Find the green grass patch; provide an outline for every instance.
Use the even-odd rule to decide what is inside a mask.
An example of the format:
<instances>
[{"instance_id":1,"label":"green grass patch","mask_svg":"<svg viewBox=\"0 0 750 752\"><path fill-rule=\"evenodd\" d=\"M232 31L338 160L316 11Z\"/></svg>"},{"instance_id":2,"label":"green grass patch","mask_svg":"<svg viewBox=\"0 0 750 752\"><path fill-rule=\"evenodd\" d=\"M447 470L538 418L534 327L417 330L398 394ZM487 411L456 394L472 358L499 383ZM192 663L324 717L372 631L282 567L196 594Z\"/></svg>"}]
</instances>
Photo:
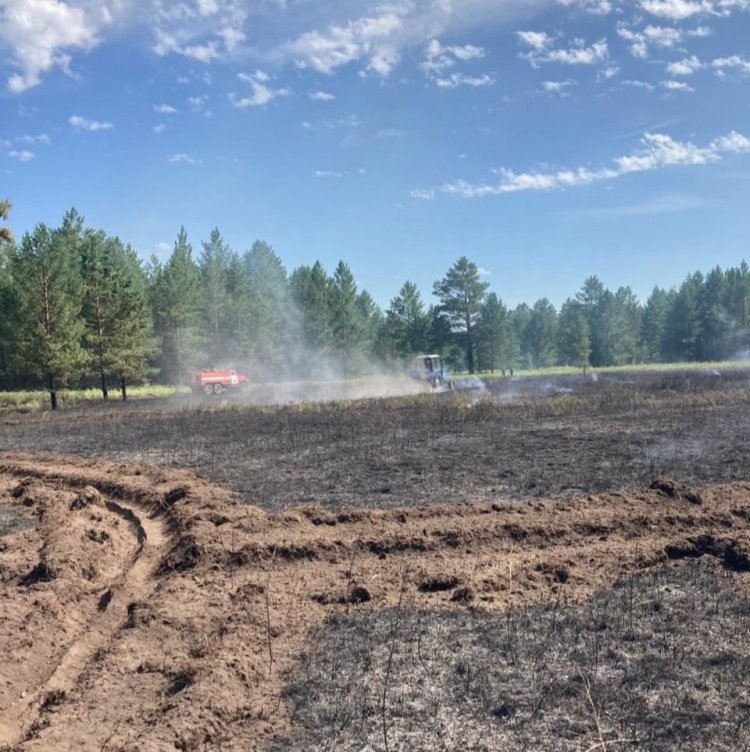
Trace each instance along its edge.
<instances>
[{"instance_id":1,"label":"green grass patch","mask_svg":"<svg viewBox=\"0 0 750 752\"><path fill-rule=\"evenodd\" d=\"M596 368L592 367L587 368L587 374L663 372L687 371L724 370L750 368L750 361L736 361L638 364L603 367ZM582 369L574 367L561 366L533 369L514 369L513 377L550 376L558 376L582 374ZM502 374L498 370L494 373L486 372L480 372L474 375L485 379L502 378ZM451 372L451 378L466 378L471 376L466 372Z\"/></svg>"},{"instance_id":2,"label":"green grass patch","mask_svg":"<svg viewBox=\"0 0 750 752\"><path fill-rule=\"evenodd\" d=\"M44 390L19 390L17 391L0 391L0 410L42 410L49 407L49 393ZM164 397L190 392L187 387L176 387L156 385L143 385L128 387L128 400L146 399ZM102 401L102 394L100 389L92 389L62 390L58 391L58 404L62 407L69 407L92 402ZM120 398L119 389L111 389L109 395L110 401L117 402Z\"/></svg>"}]
</instances>

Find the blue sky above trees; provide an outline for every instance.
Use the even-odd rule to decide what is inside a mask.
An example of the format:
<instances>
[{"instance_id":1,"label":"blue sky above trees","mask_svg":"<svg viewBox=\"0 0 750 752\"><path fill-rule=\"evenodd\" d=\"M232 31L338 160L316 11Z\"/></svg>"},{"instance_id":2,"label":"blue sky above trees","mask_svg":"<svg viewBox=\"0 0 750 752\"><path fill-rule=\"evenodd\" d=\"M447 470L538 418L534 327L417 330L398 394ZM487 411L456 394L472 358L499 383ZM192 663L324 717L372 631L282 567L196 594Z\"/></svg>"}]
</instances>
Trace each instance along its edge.
<instances>
[{"instance_id":1,"label":"blue sky above trees","mask_svg":"<svg viewBox=\"0 0 750 752\"><path fill-rule=\"evenodd\" d=\"M0 0L0 166L3 195L14 201L11 225L18 235L41 220L57 225L65 210L75 204L88 221L134 245L144 257L167 254L182 223L195 247L217 226L231 246L242 253L259 237L272 244L289 269L319 259L330 271L341 257L383 307L406 279L413 279L428 300L433 283L463 253L476 262L493 288L509 305L546 296L557 304L580 287L586 275L597 274L612 288L628 284L644 299L653 284L673 285L695 269L735 265L748 254L750 159L750 0L398 0L388 3L329 0L187 0L180 2L129 0Z\"/></svg>"}]
</instances>

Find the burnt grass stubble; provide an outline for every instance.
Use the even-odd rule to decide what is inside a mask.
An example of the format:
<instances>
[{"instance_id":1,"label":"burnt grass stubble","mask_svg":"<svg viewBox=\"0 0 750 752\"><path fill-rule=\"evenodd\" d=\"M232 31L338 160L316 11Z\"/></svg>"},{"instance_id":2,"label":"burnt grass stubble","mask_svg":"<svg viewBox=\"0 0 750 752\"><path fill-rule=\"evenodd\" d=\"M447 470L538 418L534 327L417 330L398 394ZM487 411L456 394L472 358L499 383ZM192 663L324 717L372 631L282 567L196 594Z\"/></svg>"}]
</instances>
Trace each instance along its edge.
<instances>
[{"instance_id":1,"label":"burnt grass stubble","mask_svg":"<svg viewBox=\"0 0 750 752\"><path fill-rule=\"evenodd\" d=\"M750 749L750 605L715 564L702 562L669 566L635 576L581 604L567 604L563 584L557 602L501 614L464 609L438 613L408 610L337 616L311 638L311 647L288 680L286 693L293 709L292 733L276 750L353 750L428 751L437 750L579 752L585 750L628 750L638 752L672 752L741 751Z\"/></svg>"},{"instance_id":2,"label":"burnt grass stubble","mask_svg":"<svg viewBox=\"0 0 750 752\"><path fill-rule=\"evenodd\" d=\"M0 418L0 451L59 452L126 462L185 467L233 489L242 501L273 511L302 504L315 504L325 508L402 506L561 495L643 487L662 474L684 483L719 482L749 479L750 447L745 439L750 433L750 371L737 369L719 374L711 371L601 375L596 381L589 376L487 380L484 391L434 394L405 398L276 407L253 407L234 400L179 398L169 402L146 402L30 414L8 413Z\"/></svg>"}]
</instances>

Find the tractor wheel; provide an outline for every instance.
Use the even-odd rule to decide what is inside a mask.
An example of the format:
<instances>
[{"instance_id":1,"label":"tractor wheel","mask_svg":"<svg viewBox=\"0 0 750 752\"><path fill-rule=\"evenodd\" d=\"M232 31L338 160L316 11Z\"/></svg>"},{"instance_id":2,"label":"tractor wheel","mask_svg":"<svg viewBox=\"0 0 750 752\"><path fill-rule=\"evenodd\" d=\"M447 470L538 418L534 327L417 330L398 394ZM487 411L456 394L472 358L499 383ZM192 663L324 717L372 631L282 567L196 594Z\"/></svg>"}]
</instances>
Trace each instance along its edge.
<instances>
[{"instance_id":1,"label":"tractor wheel","mask_svg":"<svg viewBox=\"0 0 750 752\"><path fill-rule=\"evenodd\" d=\"M213 389L212 385L208 384L207 384L203 386L203 390L204 394L209 395L213 394Z\"/></svg>"}]
</instances>

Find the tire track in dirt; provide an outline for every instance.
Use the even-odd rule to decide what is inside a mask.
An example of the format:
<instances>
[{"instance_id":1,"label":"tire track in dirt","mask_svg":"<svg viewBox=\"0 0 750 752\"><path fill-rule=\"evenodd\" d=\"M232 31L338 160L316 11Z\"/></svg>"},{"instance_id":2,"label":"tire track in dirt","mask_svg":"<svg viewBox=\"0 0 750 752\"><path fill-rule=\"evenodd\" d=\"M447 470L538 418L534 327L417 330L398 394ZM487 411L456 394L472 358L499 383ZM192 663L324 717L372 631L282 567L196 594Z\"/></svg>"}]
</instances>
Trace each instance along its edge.
<instances>
[{"instance_id":1,"label":"tire track in dirt","mask_svg":"<svg viewBox=\"0 0 750 752\"><path fill-rule=\"evenodd\" d=\"M102 618L103 629L85 638L44 688L63 687L67 696L40 716L42 723L27 734L17 750L67 750L74 739L81 749L149 752L170 749L262 750L285 736L292 722L283 690L286 673L323 623L334 614L358 609L407 608L442 610L471 607L494 611L556 599L581 600L625 575L675 559L708 555L719 558L730 572L750 570L750 483L692 489L662 480L646 491L543 501L330 512L315 508L294 509L274 515L237 504L229 493L185 472L49 456L0 455L0 478L32 476L61 495L90 485L140 519L146 534L144 549ZM41 594L54 588L55 582L38 585Z\"/></svg>"},{"instance_id":2,"label":"tire track in dirt","mask_svg":"<svg viewBox=\"0 0 750 752\"><path fill-rule=\"evenodd\" d=\"M70 644L47 678L40 684L25 690L17 702L4 709L0 725L0 745L12 746L22 740L44 707L55 703L73 690L80 675L97 651L104 647L127 617L127 605L137 598L146 597L153 588L152 575L163 553L166 540L161 523L139 515L136 507L126 502L117 503L104 500L106 508L127 522L138 543L136 550L124 564L121 575L113 581L99 599L98 615L87 623L85 633Z\"/></svg>"}]
</instances>

